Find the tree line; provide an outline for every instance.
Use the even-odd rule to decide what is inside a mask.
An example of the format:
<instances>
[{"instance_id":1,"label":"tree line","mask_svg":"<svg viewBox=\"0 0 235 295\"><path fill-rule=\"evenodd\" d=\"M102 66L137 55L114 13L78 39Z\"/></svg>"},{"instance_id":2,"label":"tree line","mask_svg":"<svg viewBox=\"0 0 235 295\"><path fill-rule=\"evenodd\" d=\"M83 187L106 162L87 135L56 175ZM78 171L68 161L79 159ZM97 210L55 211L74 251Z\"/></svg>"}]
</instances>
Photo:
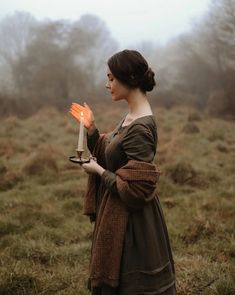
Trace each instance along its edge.
<instances>
[{"instance_id":1,"label":"tree line","mask_svg":"<svg viewBox=\"0 0 235 295\"><path fill-rule=\"evenodd\" d=\"M84 15L75 21L59 20L55 21L49 20L38 21L30 14L23 12L17 12L0 20L0 115L16 114L20 116L28 116L41 107L52 105L63 110L73 101L81 97L95 102L107 99L104 87L106 62L109 56L119 50L119 45L113 38L105 23L95 15ZM190 31L172 40L162 47L152 42L142 42L133 47L142 52L156 72L157 86L151 96L152 102L168 107L180 104L189 104L201 109L207 109L210 114L226 117L234 117L235 113L235 0L212 0L209 8L202 18L195 20Z\"/></svg>"}]
</instances>

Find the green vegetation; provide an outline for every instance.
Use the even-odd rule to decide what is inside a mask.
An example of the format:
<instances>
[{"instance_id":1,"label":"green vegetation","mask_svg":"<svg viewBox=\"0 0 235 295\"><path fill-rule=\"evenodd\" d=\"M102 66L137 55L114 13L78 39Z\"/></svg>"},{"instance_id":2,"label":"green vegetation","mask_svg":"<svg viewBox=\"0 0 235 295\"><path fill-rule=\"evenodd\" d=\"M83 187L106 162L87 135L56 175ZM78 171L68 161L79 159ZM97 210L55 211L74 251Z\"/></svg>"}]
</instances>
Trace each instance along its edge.
<instances>
[{"instance_id":1,"label":"green vegetation","mask_svg":"<svg viewBox=\"0 0 235 295\"><path fill-rule=\"evenodd\" d=\"M21 120L15 117L1 119L0 132L0 294L67 294L88 294L86 287L91 241L92 225L83 214L83 198L86 187L87 176L80 167L68 161L68 157L75 153L78 135L78 125L73 119L52 109L48 109L40 112L27 119ZM210 118L189 108L178 107L169 110L162 108L155 110L158 127L159 141L155 160L162 172L159 183L158 191L167 223L176 265L178 295L214 294L219 295L235 295L235 285L232 279L235 273L234 260L235 253L234 242L234 201L235 143L234 122ZM94 109L97 124L102 132L110 131L126 112L122 109L106 109L104 118L103 107Z\"/></svg>"}]
</instances>

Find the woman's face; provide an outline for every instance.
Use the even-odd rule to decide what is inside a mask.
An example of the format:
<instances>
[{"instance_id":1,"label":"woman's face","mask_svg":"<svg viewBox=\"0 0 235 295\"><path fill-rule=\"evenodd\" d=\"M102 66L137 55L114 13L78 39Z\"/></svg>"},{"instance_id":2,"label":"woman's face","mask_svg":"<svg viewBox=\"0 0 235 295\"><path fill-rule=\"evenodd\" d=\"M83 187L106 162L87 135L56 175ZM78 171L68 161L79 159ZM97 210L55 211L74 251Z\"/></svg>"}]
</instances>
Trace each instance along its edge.
<instances>
[{"instance_id":1,"label":"woman's face","mask_svg":"<svg viewBox=\"0 0 235 295\"><path fill-rule=\"evenodd\" d=\"M112 98L114 101L118 101L124 99L125 99L129 96L130 92L130 89L124 85L115 78L111 72L109 68L107 70L107 76L108 80L105 86L110 91Z\"/></svg>"}]
</instances>

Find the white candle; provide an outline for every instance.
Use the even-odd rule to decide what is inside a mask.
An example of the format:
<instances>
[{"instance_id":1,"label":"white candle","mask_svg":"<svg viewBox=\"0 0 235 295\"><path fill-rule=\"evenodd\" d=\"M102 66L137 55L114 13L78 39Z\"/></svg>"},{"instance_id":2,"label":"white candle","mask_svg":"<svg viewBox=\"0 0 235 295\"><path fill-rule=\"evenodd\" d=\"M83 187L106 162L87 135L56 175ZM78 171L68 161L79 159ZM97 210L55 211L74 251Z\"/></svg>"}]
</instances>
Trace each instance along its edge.
<instances>
[{"instance_id":1,"label":"white candle","mask_svg":"<svg viewBox=\"0 0 235 295\"><path fill-rule=\"evenodd\" d=\"M79 133L78 144L77 150L80 151L84 151L83 145L84 137L84 117L83 112L81 112L80 123Z\"/></svg>"}]
</instances>

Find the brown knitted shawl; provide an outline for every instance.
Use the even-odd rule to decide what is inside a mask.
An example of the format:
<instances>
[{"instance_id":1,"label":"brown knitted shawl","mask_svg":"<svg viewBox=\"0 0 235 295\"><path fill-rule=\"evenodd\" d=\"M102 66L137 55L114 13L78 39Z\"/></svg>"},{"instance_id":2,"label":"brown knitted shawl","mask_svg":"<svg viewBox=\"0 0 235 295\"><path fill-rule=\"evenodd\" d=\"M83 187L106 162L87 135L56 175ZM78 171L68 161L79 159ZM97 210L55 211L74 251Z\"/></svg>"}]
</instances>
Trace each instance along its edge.
<instances>
[{"instance_id":1,"label":"brown knitted shawl","mask_svg":"<svg viewBox=\"0 0 235 295\"><path fill-rule=\"evenodd\" d=\"M160 172L154 164L133 160L129 160L127 164L116 171L116 183L119 196L113 195L105 188L104 184L101 180L100 176L90 174L88 178L88 185L84 205L84 214L90 216L91 221L95 221L93 236L91 256L89 270L89 280L92 287L100 286L103 282L113 287L117 287L119 283L120 266L123 246L128 217L129 212L133 212L142 208L148 202L152 200L155 196L156 184L160 176ZM92 154L96 157L99 164L106 168L104 155L105 145L107 139L105 135L101 135ZM102 194L99 206L97 203L97 191L99 188L99 194Z\"/></svg>"}]
</instances>

